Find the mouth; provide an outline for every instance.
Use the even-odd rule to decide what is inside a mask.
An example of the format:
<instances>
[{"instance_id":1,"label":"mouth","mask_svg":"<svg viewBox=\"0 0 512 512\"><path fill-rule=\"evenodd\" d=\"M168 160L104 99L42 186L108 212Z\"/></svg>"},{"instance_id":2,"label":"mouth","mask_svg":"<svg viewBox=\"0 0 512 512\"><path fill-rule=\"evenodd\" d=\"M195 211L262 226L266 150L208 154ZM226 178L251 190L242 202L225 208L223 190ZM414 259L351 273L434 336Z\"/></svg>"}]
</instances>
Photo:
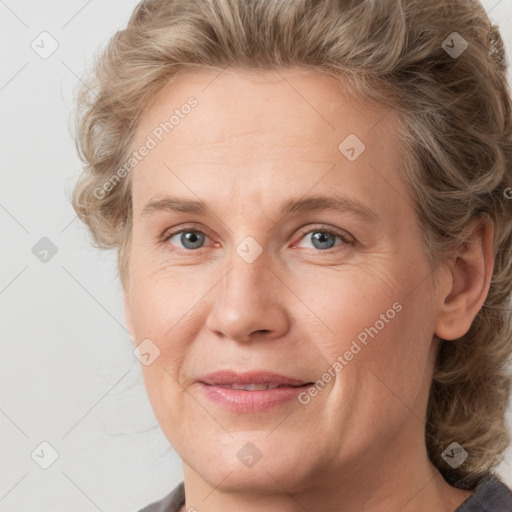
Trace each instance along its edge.
<instances>
[{"instance_id":1,"label":"mouth","mask_svg":"<svg viewBox=\"0 0 512 512\"><path fill-rule=\"evenodd\" d=\"M313 382L286 376L271 372L263 371L239 373L231 371L220 371L202 376L198 381L206 396L217 405L225 409L241 412L258 412L267 410L294 399L309 386L313 385Z\"/></svg>"}]
</instances>

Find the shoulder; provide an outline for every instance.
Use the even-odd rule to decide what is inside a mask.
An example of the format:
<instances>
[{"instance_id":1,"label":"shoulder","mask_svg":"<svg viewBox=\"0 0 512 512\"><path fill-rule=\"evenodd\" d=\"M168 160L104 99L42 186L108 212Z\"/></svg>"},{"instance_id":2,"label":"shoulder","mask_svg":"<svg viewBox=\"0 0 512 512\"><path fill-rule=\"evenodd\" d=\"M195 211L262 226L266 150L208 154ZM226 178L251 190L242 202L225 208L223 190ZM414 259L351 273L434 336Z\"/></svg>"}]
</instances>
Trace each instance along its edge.
<instances>
[{"instance_id":1,"label":"shoulder","mask_svg":"<svg viewBox=\"0 0 512 512\"><path fill-rule=\"evenodd\" d=\"M178 512L184 503L185 501L184 496L184 482L182 482L171 491L171 492L161 499L150 504L138 511L140 512Z\"/></svg>"},{"instance_id":2,"label":"shoulder","mask_svg":"<svg viewBox=\"0 0 512 512\"><path fill-rule=\"evenodd\" d=\"M489 474L480 480L473 494L457 508L456 512L512 512L512 492L510 488L505 485L497 475L493 474Z\"/></svg>"}]
</instances>

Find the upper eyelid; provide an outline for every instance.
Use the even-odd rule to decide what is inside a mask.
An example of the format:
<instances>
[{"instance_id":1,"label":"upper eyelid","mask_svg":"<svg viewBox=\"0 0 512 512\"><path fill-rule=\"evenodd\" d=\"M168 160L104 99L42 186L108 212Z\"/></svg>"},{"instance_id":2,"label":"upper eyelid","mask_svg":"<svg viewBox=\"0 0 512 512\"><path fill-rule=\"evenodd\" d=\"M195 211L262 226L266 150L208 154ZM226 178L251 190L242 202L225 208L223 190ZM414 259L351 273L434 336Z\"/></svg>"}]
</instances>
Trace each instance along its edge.
<instances>
[{"instance_id":1,"label":"upper eyelid","mask_svg":"<svg viewBox=\"0 0 512 512\"><path fill-rule=\"evenodd\" d=\"M304 229L300 228L297 232L298 234L303 235L311 233L316 231L321 232L325 231L333 234L342 238L347 238L351 240L351 241L355 241L355 238L351 234L346 231L341 229L328 226L324 224L321 224L313 228L305 226Z\"/></svg>"},{"instance_id":2,"label":"upper eyelid","mask_svg":"<svg viewBox=\"0 0 512 512\"><path fill-rule=\"evenodd\" d=\"M189 231L197 232L205 235L211 238L206 230L193 227L194 226L183 226L181 227L172 228L166 229L163 233L162 232L161 239L166 240L182 232Z\"/></svg>"}]
</instances>

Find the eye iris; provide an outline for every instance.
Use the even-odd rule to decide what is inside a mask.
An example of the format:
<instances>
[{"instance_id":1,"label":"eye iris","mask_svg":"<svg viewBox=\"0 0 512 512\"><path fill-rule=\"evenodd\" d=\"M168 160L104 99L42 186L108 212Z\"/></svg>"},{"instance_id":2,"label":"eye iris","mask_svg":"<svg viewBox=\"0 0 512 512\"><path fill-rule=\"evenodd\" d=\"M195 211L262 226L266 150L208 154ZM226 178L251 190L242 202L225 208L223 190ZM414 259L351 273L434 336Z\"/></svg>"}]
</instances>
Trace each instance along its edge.
<instances>
[{"instance_id":1,"label":"eye iris","mask_svg":"<svg viewBox=\"0 0 512 512\"><path fill-rule=\"evenodd\" d=\"M325 232L317 231L319 232L315 232L311 235L312 237L313 245L319 249L328 249L334 246L335 240L335 236L329 233ZM325 241L330 237L332 243L327 242ZM316 246L315 242L319 242L321 246Z\"/></svg>"},{"instance_id":2,"label":"eye iris","mask_svg":"<svg viewBox=\"0 0 512 512\"><path fill-rule=\"evenodd\" d=\"M203 242L204 235L191 231L186 231L181 234L180 240L183 245L188 249L192 249L200 247ZM192 246L187 246L188 242L192 244Z\"/></svg>"}]
</instances>

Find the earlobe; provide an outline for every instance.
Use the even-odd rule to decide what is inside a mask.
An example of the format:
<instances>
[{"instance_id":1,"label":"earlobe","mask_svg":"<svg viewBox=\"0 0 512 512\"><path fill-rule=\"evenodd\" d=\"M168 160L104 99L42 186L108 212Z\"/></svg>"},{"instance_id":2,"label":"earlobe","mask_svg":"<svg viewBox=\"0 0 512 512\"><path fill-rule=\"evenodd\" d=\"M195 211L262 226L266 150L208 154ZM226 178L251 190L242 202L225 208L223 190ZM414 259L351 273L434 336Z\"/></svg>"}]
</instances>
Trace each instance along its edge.
<instances>
[{"instance_id":1,"label":"earlobe","mask_svg":"<svg viewBox=\"0 0 512 512\"><path fill-rule=\"evenodd\" d=\"M493 238L494 232L493 225L489 218L477 218L469 225L466 231L466 235L447 265L445 294L440 296L440 313L437 320L435 335L445 340L453 340L459 338L468 332L474 319L484 303L487 296L494 266Z\"/></svg>"}]
</instances>

